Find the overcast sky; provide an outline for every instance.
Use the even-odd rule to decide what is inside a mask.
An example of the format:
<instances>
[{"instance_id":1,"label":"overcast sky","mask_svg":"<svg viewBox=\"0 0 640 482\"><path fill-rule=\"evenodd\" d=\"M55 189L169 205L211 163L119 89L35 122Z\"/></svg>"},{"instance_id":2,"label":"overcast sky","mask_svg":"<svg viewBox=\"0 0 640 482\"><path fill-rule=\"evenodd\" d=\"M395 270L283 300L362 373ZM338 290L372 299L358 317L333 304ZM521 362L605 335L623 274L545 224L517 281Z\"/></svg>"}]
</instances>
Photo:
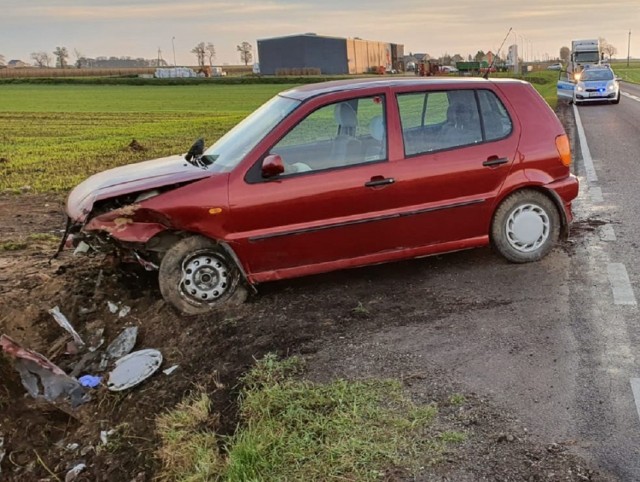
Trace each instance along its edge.
<instances>
[{"instance_id":1,"label":"overcast sky","mask_svg":"<svg viewBox=\"0 0 640 482\"><path fill-rule=\"evenodd\" d=\"M640 57L640 0L595 1L591 0L393 0L327 0L315 2L299 0L49 0L0 0L0 53L7 60L18 59L30 62L30 53L38 51L52 52L56 46L67 46L71 63L75 61L74 48L87 57L107 56L156 58L159 48L166 62L173 63L173 44L177 64L196 64L195 56L189 52L199 41L213 42L217 51L216 63L240 64L237 45L244 41L251 43L257 57L257 39L308 32L331 36L352 37L403 44L406 52L425 52L437 58L445 53L474 54L479 50L496 52L509 28L514 28L504 47L517 41L521 57L557 57L562 46L570 46L571 39L603 37L618 49L617 58L627 58L628 31L631 31L631 57Z\"/></svg>"}]
</instances>

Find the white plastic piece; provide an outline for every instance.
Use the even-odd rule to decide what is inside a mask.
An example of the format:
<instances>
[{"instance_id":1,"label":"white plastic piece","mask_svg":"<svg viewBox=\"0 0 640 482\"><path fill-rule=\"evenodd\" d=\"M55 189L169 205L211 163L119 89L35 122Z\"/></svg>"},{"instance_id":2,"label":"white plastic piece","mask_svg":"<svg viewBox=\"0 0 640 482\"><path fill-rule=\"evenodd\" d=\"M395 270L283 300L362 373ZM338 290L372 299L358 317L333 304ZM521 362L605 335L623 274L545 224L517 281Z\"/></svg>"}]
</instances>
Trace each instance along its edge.
<instances>
[{"instance_id":1,"label":"white plastic piece","mask_svg":"<svg viewBox=\"0 0 640 482\"><path fill-rule=\"evenodd\" d=\"M164 374L167 375L167 376L172 374L172 373L180 366L176 364L164 370L163 371Z\"/></svg>"},{"instance_id":2,"label":"white plastic piece","mask_svg":"<svg viewBox=\"0 0 640 482\"><path fill-rule=\"evenodd\" d=\"M82 339L65 316L60 310L58 306L55 307L47 311L54 317L54 318L57 323L64 329L71 334L75 342L80 346L86 345Z\"/></svg>"},{"instance_id":3,"label":"white plastic piece","mask_svg":"<svg viewBox=\"0 0 640 482\"><path fill-rule=\"evenodd\" d=\"M152 375L160 367L163 358L161 353L157 350L153 349L146 349L131 353L116 361L114 370L110 372L107 385L109 390L114 391L121 391L132 387L140 383Z\"/></svg>"}]
</instances>

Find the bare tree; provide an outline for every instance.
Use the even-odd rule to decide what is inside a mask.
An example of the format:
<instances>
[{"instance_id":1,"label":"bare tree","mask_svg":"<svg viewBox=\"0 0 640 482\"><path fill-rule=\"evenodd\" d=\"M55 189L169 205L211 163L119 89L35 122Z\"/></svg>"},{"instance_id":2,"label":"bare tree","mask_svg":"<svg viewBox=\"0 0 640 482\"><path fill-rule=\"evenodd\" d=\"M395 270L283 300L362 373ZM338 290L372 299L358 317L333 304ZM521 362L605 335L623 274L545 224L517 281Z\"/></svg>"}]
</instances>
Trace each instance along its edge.
<instances>
[{"instance_id":1,"label":"bare tree","mask_svg":"<svg viewBox=\"0 0 640 482\"><path fill-rule=\"evenodd\" d=\"M86 56L79 51L78 49L74 48L74 56L76 59L75 66L78 68L86 67L87 61Z\"/></svg>"},{"instance_id":2,"label":"bare tree","mask_svg":"<svg viewBox=\"0 0 640 482\"><path fill-rule=\"evenodd\" d=\"M210 67L211 66L213 66L213 60L215 59L216 55L216 51L215 47L213 43L209 42L206 46L205 48L207 57L208 57Z\"/></svg>"},{"instance_id":3,"label":"bare tree","mask_svg":"<svg viewBox=\"0 0 640 482\"><path fill-rule=\"evenodd\" d=\"M477 62L481 62L485 56L485 55L484 51L480 50L475 54L474 59Z\"/></svg>"},{"instance_id":4,"label":"bare tree","mask_svg":"<svg viewBox=\"0 0 640 482\"><path fill-rule=\"evenodd\" d=\"M617 48L611 44L607 42L605 42L601 47L602 50L608 57L611 60L613 56L617 54Z\"/></svg>"},{"instance_id":5,"label":"bare tree","mask_svg":"<svg viewBox=\"0 0 640 482\"><path fill-rule=\"evenodd\" d=\"M56 48L53 53L57 58L56 65L61 68L65 68L67 66L67 62L66 60L69 56L68 52L66 47L56 47Z\"/></svg>"},{"instance_id":6,"label":"bare tree","mask_svg":"<svg viewBox=\"0 0 640 482\"><path fill-rule=\"evenodd\" d=\"M240 58L242 63L243 62L245 66L252 62L253 58L252 51L252 45L245 41L240 45L237 46L237 51L241 52L240 53Z\"/></svg>"},{"instance_id":7,"label":"bare tree","mask_svg":"<svg viewBox=\"0 0 640 482\"><path fill-rule=\"evenodd\" d=\"M34 61L35 65L40 68L49 67L52 59L50 55L44 51L34 52L30 54L30 58Z\"/></svg>"},{"instance_id":8,"label":"bare tree","mask_svg":"<svg viewBox=\"0 0 640 482\"><path fill-rule=\"evenodd\" d=\"M562 46L559 53L561 61L567 62L570 58L571 52L569 47L565 46Z\"/></svg>"},{"instance_id":9,"label":"bare tree","mask_svg":"<svg viewBox=\"0 0 640 482\"><path fill-rule=\"evenodd\" d=\"M201 68L204 67L205 63L206 51L205 43L203 42L199 42L193 49L192 47L191 53L195 54L197 58L198 64Z\"/></svg>"}]
</instances>

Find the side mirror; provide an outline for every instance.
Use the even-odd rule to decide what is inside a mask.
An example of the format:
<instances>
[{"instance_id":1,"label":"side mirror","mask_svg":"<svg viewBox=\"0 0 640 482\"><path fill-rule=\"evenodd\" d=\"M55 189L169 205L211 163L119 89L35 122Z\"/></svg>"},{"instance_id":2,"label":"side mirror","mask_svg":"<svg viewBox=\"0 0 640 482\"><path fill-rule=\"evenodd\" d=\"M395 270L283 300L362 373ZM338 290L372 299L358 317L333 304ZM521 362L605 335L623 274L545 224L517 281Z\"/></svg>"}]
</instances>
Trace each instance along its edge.
<instances>
[{"instance_id":1,"label":"side mirror","mask_svg":"<svg viewBox=\"0 0 640 482\"><path fill-rule=\"evenodd\" d=\"M189 161L195 157L201 157L204 152L205 143L204 138L199 138L191 147L184 158Z\"/></svg>"},{"instance_id":2,"label":"side mirror","mask_svg":"<svg viewBox=\"0 0 640 482\"><path fill-rule=\"evenodd\" d=\"M263 161L261 170L263 178L270 178L278 175L284 173L284 164L280 155L276 154L271 154L266 157Z\"/></svg>"}]
</instances>

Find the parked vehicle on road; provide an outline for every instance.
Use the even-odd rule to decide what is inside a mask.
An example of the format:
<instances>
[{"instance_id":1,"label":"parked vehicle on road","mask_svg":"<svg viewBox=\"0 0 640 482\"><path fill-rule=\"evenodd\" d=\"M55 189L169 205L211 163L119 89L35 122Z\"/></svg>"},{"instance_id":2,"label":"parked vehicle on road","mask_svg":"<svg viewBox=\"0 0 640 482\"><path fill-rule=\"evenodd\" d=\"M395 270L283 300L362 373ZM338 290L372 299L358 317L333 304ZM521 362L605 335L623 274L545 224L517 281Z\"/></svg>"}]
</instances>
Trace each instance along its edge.
<instances>
[{"instance_id":1,"label":"parked vehicle on road","mask_svg":"<svg viewBox=\"0 0 640 482\"><path fill-rule=\"evenodd\" d=\"M555 63L548 66L547 65L547 70L561 71L563 69L563 65L560 63Z\"/></svg>"},{"instance_id":2,"label":"parked vehicle on road","mask_svg":"<svg viewBox=\"0 0 640 482\"><path fill-rule=\"evenodd\" d=\"M559 80L557 84L557 91L558 99L564 100L579 105L585 103L597 103L608 102L612 104L619 104L621 96L620 92L619 79L607 64L597 66L587 66L573 78L569 77L566 72L561 72Z\"/></svg>"},{"instance_id":3,"label":"parked vehicle on road","mask_svg":"<svg viewBox=\"0 0 640 482\"><path fill-rule=\"evenodd\" d=\"M567 232L572 219L571 202L578 194L578 180L570 173L571 153L567 136L556 115L529 83L511 79L460 79L439 77L425 78L343 80L298 87L278 94L205 150L203 141L196 143L188 153L108 170L91 177L72 190L67 201L68 235L98 251L106 251L158 270L160 291L166 300L184 314L205 313L227 303L243 300L248 290L259 283L372 264L491 245L508 260L519 263L540 260Z\"/></svg>"}]
</instances>

